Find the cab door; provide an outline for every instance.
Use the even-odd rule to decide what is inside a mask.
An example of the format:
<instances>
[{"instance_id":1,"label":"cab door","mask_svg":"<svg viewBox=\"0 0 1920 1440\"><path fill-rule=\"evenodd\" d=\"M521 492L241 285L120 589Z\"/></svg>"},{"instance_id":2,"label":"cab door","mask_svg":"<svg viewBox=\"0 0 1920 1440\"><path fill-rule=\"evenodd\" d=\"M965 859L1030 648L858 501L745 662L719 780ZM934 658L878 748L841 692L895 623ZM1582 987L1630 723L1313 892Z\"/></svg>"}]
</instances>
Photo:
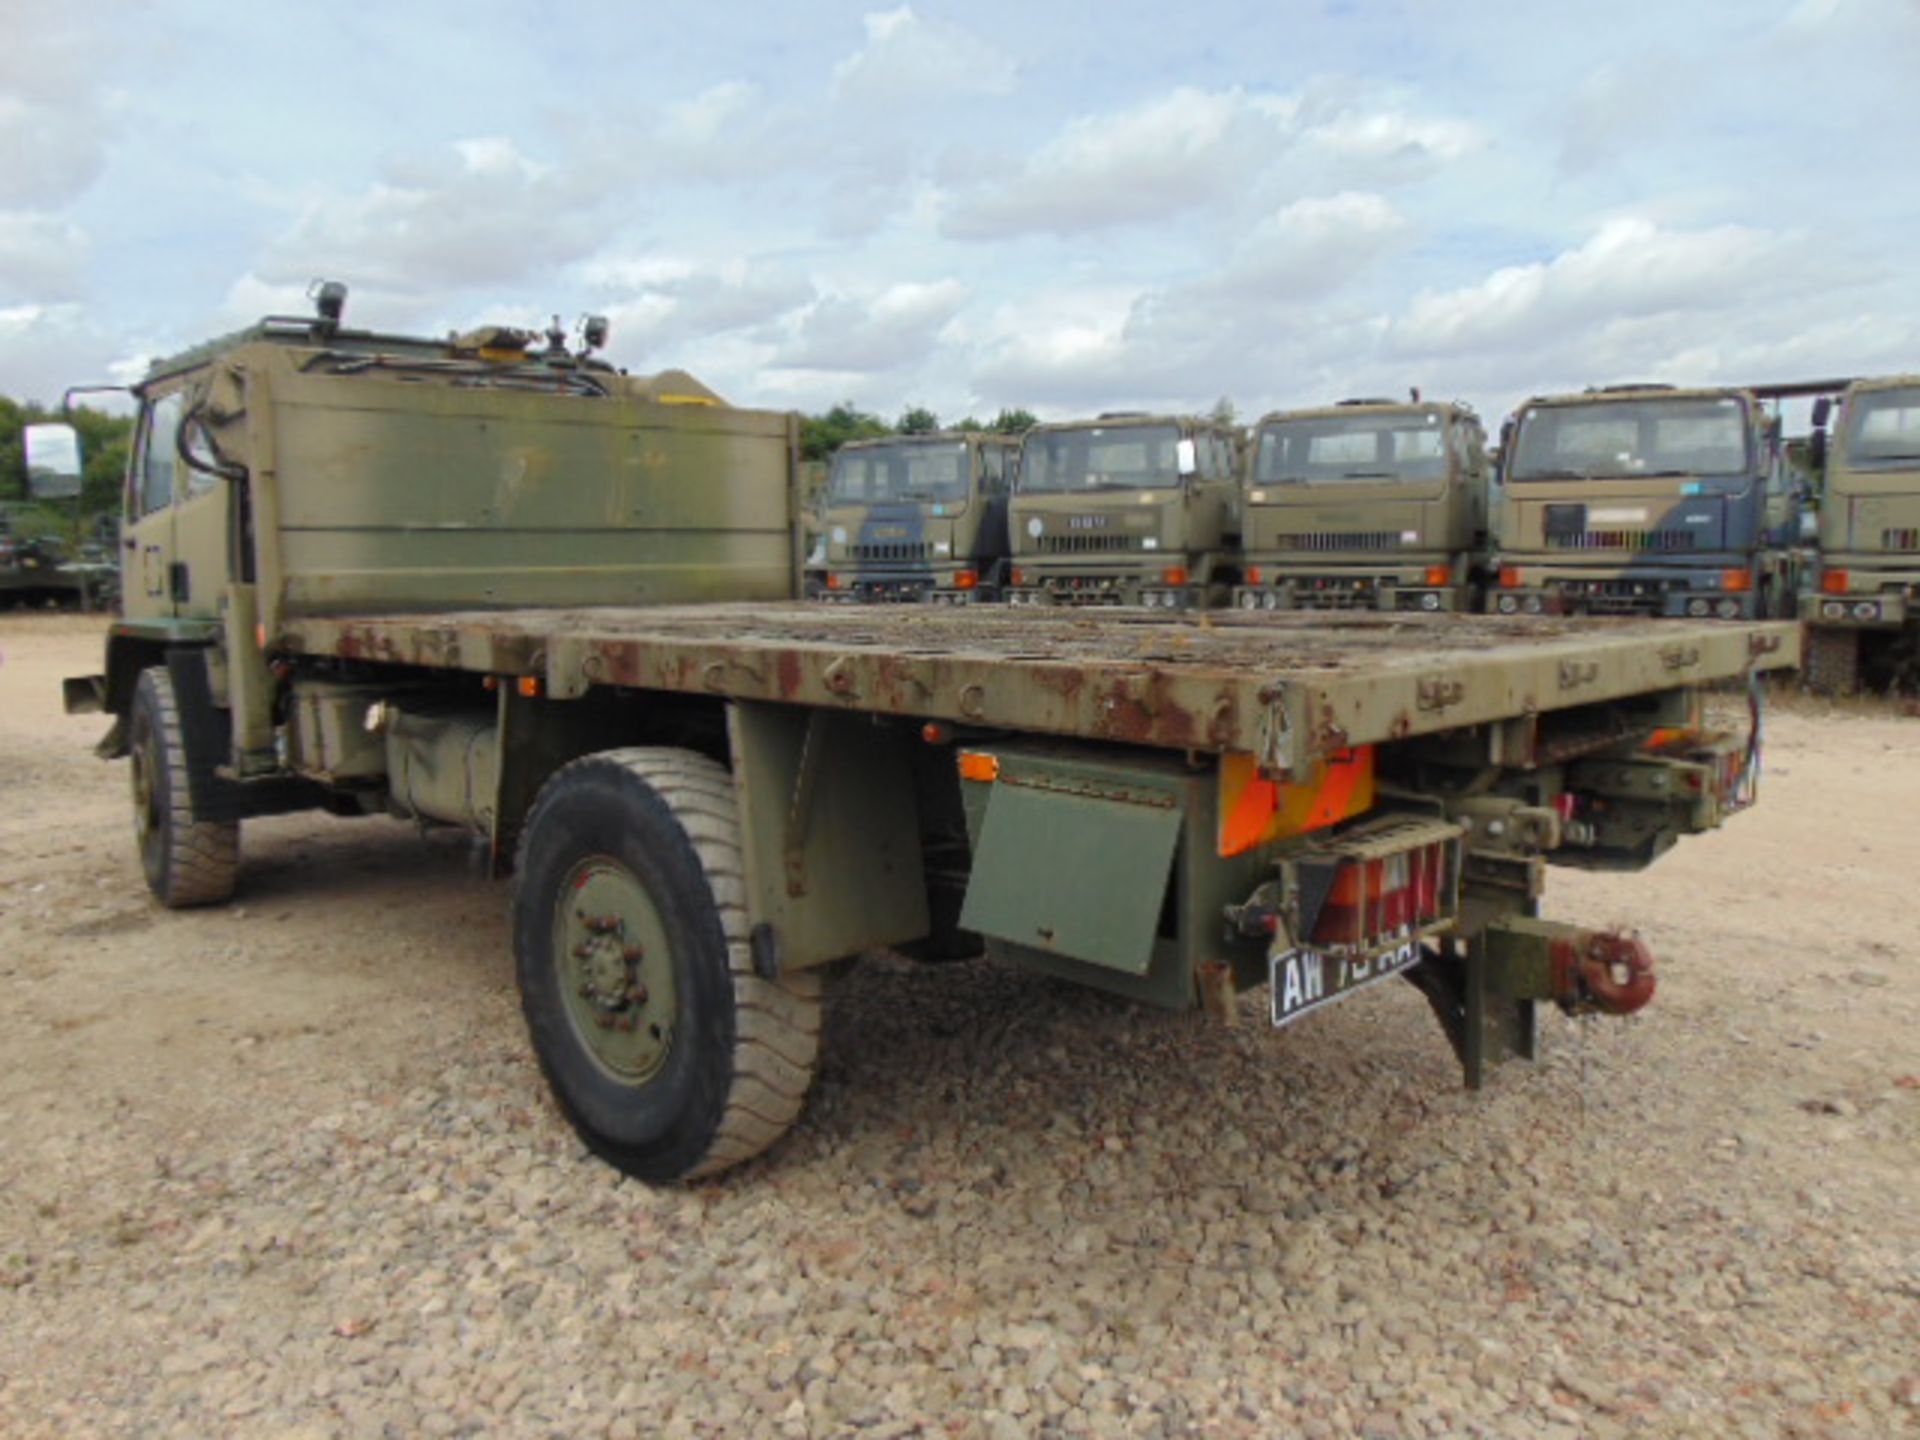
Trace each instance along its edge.
<instances>
[{"instance_id":1,"label":"cab door","mask_svg":"<svg viewBox=\"0 0 1920 1440\"><path fill-rule=\"evenodd\" d=\"M123 610L129 619L171 618L175 612L172 576L174 557L174 503L177 472L182 468L175 449L182 410L182 394L178 391L144 397L137 441L129 471L123 543Z\"/></svg>"}]
</instances>

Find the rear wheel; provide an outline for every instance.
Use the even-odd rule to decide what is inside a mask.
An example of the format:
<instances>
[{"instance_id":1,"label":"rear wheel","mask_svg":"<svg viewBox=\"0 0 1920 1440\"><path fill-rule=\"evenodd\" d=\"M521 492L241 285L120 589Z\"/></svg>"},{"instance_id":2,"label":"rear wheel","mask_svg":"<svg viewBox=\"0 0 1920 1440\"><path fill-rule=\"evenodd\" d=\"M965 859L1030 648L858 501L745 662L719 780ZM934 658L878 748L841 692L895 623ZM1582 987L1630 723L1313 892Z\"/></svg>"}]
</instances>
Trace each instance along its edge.
<instances>
[{"instance_id":1,"label":"rear wheel","mask_svg":"<svg viewBox=\"0 0 1920 1440\"><path fill-rule=\"evenodd\" d=\"M171 909L220 903L232 897L238 868L239 822L197 820L193 810L183 732L171 677L164 665L143 670L135 690L129 720L129 743L135 831L147 883L154 896Z\"/></svg>"},{"instance_id":2,"label":"rear wheel","mask_svg":"<svg viewBox=\"0 0 1920 1440\"><path fill-rule=\"evenodd\" d=\"M1805 631L1805 675L1808 688L1818 695L1847 695L1857 690L1859 682L1861 633L1858 629L1810 626Z\"/></svg>"},{"instance_id":3,"label":"rear wheel","mask_svg":"<svg viewBox=\"0 0 1920 1440\"><path fill-rule=\"evenodd\" d=\"M665 1182L715 1173L766 1150L798 1119L818 1054L821 977L805 971L768 981L755 973L750 953L741 852L731 776L704 756L678 749L632 748L593 754L556 772L535 801L523 835L514 904L514 937L519 986L534 1048L563 1109L589 1147L643 1181Z\"/></svg>"}]
</instances>

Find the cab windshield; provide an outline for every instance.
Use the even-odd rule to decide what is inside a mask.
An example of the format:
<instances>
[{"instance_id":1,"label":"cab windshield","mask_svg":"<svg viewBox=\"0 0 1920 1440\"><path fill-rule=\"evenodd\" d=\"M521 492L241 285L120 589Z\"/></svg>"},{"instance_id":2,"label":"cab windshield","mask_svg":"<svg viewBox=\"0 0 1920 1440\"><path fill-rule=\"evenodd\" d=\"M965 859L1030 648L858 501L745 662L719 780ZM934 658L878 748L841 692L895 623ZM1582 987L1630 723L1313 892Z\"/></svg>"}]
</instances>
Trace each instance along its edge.
<instances>
[{"instance_id":1,"label":"cab windshield","mask_svg":"<svg viewBox=\"0 0 1920 1440\"><path fill-rule=\"evenodd\" d=\"M1357 480L1429 480L1445 478L1447 466L1445 428L1439 415L1429 411L1390 416L1360 414L1271 422L1260 427L1253 478L1255 483L1330 482Z\"/></svg>"},{"instance_id":2,"label":"cab windshield","mask_svg":"<svg viewBox=\"0 0 1920 1440\"><path fill-rule=\"evenodd\" d=\"M970 471L966 441L889 444L839 450L832 460L829 483L829 499L834 505L924 501L964 501L968 494Z\"/></svg>"},{"instance_id":3,"label":"cab windshield","mask_svg":"<svg viewBox=\"0 0 1920 1440\"><path fill-rule=\"evenodd\" d=\"M1913 468L1920 463L1920 386L1858 392L1849 402L1845 434L1846 463L1859 468Z\"/></svg>"},{"instance_id":4,"label":"cab windshield","mask_svg":"<svg viewBox=\"0 0 1920 1440\"><path fill-rule=\"evenodd\" d=\"M1516 481L1603 478L1645 478L1663 476L1737 476L1751 472L1746 404L1736 397L1596 401L1590 404L1537 406L1524 412L1506 478Z\"/></svg>"},{"instance_id":5,"label":"cab windshield","mask_svg":"<svg viewBox=\"0 0 1920 1440\"><path fill-rule=\"evenodd\" d=\"M1178 451L1179 432L1176 426L1131 425L1122 427L1092 426L1030 433L1023 445L1019 489L1024 492L1082 492L1106 490L1175 488L1179 486Z\"/></svg>"}]
</instances>

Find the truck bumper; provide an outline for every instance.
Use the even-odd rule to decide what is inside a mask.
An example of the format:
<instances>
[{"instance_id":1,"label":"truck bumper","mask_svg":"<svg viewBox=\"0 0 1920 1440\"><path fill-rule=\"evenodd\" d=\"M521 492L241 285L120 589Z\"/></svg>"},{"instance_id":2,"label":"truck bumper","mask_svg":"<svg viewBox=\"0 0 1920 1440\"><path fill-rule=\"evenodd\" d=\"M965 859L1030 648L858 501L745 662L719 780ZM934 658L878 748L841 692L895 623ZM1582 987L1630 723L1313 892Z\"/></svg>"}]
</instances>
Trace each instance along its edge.
<instances>
[{"instance_id":1,"label":"truck bumper","mask_svg":"<svg viewBox=\"0 0 1920 1440\"><path fill-rule=\"evenodd\" d=\"M1364 610L1450 613L1467 609L1464 588L1456 585L1434 586L1425 583L1424 576L1385 577L1303 573L1265 576L1261 582L1234 586L1232 604L1241 610Z\"/></svg>"},{"instance_id":2,"label":"truck bumper","mask_svg":"<svg viewBox=\"0 0 1920 1440\"><path fill-rule=\"evenodd\" d=\"M860 604L893 603L965 604L994 597L989 589L985 594L976 575L972 583L961 585L958 580L963 572L959 566L930 570L921 569L906 572L830 570L816 598L832 603Z\"/></svg>"},{"instance_id":3,"label":"truck bumper","mask_svg":"<svg viewBox=\"0 0 1920 1440\"><path fill-rule=\"evenodd\" d=\"M1101 569L1072 570L1045 568L1029 563L1015 563L1012 582L1005 591L1008 602L1015 605L1126 606L1167 609L1198 608L1204 601L1203 589L1188 583L1172 584L1167 578L1167 566L1139 570Z\"/></svg>"},{"instance_id":4,"label":"truck bumper","mask_svg":"<svg viewBox=\"0 0 1920 1440\"><path fill-rule=\"evenodd\" d=\"M1499 583L1488 595L1488 610L1498 614L1599 615L1632 615L1677 618L1739 620L1759 617L1759 599L1755 588L1727 589L1724 578L1729 567L1691 566L1687 568L1555 571L1544 567L1507 564L1500 567Z\"/></svg>"},{"instance_id":5,"label":"truck bumper","mask_svg":"<svg viewBox=\"0 0 1920 1440\"><path fill-rule=\"evenodd\" d=\"M1911 602L1905 590L1894 589L1871 592L1831 593L1803 593L1799 599L1799 616L1803 621L1827 627L1895 630L1905 625L1912 613Z\"/></svg>"}]
</instances>

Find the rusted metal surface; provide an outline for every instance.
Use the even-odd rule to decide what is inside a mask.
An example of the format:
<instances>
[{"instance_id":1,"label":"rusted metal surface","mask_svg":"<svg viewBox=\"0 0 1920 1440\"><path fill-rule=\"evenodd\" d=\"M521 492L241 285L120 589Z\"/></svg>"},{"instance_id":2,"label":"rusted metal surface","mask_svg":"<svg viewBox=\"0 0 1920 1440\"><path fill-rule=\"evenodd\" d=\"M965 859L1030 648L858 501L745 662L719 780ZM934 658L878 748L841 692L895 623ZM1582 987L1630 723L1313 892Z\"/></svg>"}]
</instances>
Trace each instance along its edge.
<instances>
[{"instance_id":1,"label":"rusted metal surface","mask_svg":"<svg viewBox=\"0 0 1920 1440\"><path fill-rule=\"evenodd\" d=\"M1556 939L1549 948L1554 999L1571 1013L1596 1011L1611 1015L1626 1015L1639 1011L1653 999L1656 986L1653 957L1647 945L1638 937L1612 932L1592 932Z\"/></svg>"},{"instance_id":2,"label":"rusted metal surface","mask_svg":"<svg viewBox=\"0 0 1920 1440\"><path fill-rule=\"evenodd\" d=\"M777 604L613 609L532 609L409 616L298 617L277 640L281 651L537 678L555 698L576 697L599 685L664 690L917 717L1186 750L1253 752L1271 769L1292 769L1342 748L1721 679L1798 663L1798 629L1784 622L1764 625L1441 615L1166 613L1120 610L1029 611Z\"/></svg>"}]
</instances>

